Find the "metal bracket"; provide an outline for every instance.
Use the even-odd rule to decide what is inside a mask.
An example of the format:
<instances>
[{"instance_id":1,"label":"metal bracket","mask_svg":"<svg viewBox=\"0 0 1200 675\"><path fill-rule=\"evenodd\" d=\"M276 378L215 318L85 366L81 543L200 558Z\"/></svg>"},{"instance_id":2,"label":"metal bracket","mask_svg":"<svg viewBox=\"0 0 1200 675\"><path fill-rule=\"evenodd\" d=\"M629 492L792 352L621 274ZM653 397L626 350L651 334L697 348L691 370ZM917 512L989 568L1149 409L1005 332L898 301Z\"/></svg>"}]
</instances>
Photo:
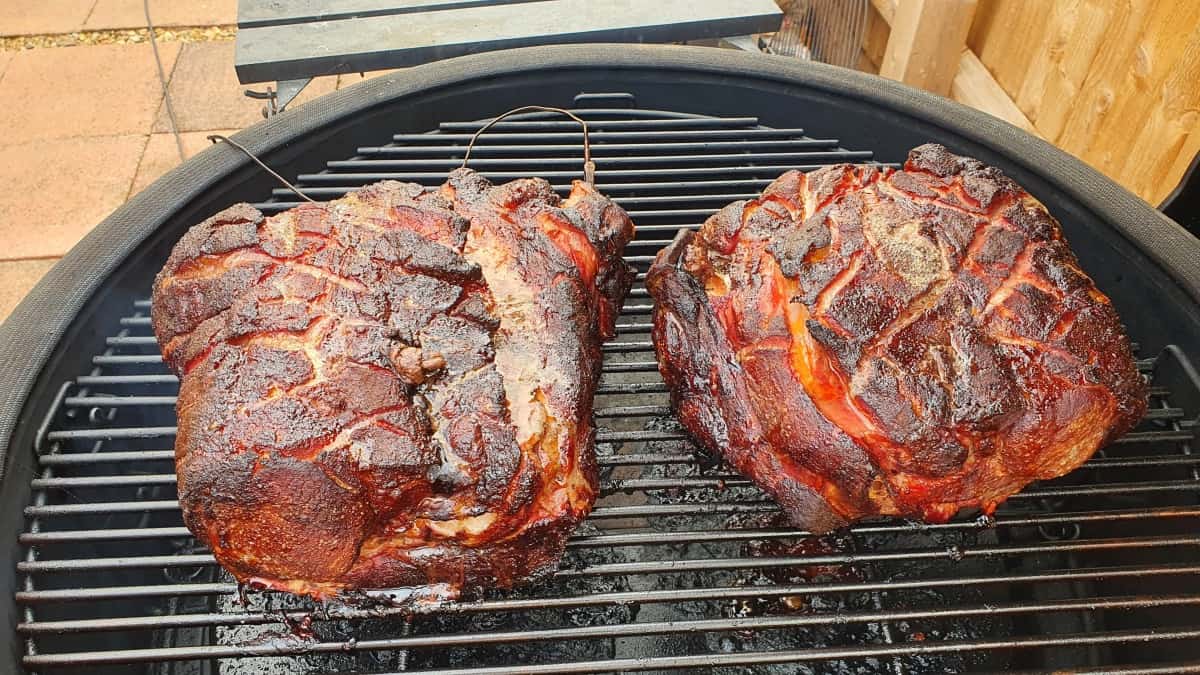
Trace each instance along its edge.
<instances>
[{"instance_id":1,"label":"metal bracket","mask_svg":"<svg viewBox=\"0 0 1200 675\"><path fill-rule=\"evenodd\" d=\"M313 78L303 78L299 79L277 81L277 89L268 86L265 91L244 90L244 94L249 98L269 101L262 109L263 118L269 118L283 112L286 108L311 81Z\"/></svg>"}]
</instances>

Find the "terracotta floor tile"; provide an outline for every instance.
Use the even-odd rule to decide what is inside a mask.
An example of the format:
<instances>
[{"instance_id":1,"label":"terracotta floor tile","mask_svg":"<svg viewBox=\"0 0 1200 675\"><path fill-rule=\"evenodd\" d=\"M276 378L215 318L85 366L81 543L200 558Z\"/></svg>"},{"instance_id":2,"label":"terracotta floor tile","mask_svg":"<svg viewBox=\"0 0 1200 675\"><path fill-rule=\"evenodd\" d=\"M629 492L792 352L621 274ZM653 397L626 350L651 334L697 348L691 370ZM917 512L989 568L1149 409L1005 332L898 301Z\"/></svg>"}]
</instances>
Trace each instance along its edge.
<instances>
[{"instance_id":1,"label":"terracotta floor tile","mask_svg":"<svg viewBox=\"0 0 1200 675\"><path fill-rule=\"evenodd\" d=\"M57 262L57 258L5 261L0 261L0 322L4 321L24 297L50 269Z\"/></svg>"},{"instance_id":2,"label":"terracotta floor tile","mask_svg":"<svg viewBox=\"0 0 1200 675\"><path fill-rule=\"evenodd\" d=\"M146 136L128 135L47 140L4 146L0 146L0 184L6 187L0 194L0 259L12 259L61 256L98 223L124 202L146 143Z\"/></svg>"},{"instance_id":3,"label":"terracotta floor tile","mask_svg":"<svg viewBox=\"0 0 1200 675\"><path fill-rule=\"evenodd\" d=\"M81 29L96 0L3 0L0 4L0 36L70 33Z\"/></svg>"},{"instance_id":4,"label":"terracotta floor tile","mask_svg":"<svg viewBox=\"0 0 1200 675\"><path fill-rule=\"evenodd\" d=\"M148 44L128 44L35 49L17 52L13 57L0 84L0 128L14 141L81 136L147 134L161 100L161 89L151 49ZM180 43L160 43L159 48L165 70L169 74L179 51Z\"/></svg>"},{"instance_id":5,"label":"terracotta floor tile","mask_svg":"<svg viewBox=\"0 0 1200 675\"><path fill-rule=\"evenodd\" d=\"M234 41L216 41L203 43L190 43L183 46L169 87L180 131L198 131L214 129L242 128L262 120L263 101L246 98L242 92L248 88L262 90L266 89L267 83L243 85L238 82L234 68ZM292 105L299 104L336 89L337 77L331 76L314 79ZM153 132L167 132L169 128L165 110L160 106Z\"/></svg>"},{"instance_id":6,"label":"terracotta floor tile","mask_svg":"<svg viewBox=\"0 0 1200 675\"><path fill-rule=\"evenodd\" d=\"M151 135L144 151L130 192L131 196L142 190L155 180L180 163L179 155L173 133L156 133ZM189 158L212 144L206 137L211 134L231 135L238 130L232 129L211 131L180 133L185 155Z\"/></svg>"},{"instance_id":7,"label":"terracotta floor tile","mask_svg":"<svg viewBox=\"0 0 1200 675\"><path fill-rule=\"evenodd\" d=\"M155 25L164 27L179 26L204 26L237 24L237 0L150 0L151 17ZM142 28L146 26L142 0L96 0L95 6L85 24L87 30Z\"/></svg>"}]
</instances>

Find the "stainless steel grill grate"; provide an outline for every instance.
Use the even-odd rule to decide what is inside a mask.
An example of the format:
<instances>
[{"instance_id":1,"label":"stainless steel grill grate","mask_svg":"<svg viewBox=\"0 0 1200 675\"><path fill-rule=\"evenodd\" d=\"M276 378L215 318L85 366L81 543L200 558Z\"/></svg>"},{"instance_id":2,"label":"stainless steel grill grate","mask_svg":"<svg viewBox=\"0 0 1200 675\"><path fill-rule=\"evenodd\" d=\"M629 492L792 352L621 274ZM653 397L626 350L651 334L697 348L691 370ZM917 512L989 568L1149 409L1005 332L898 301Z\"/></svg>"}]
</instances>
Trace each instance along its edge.
<instances>
[{"instance_id":1,"label":"stainless steel grill grate","mask_svg":"<svg viewBox=\"0 0 1200 675\"><path fill-rule=\"evenodd\" d=\"M165 369L150 330L148 300L134 301L119 333L98 344L91 371L63 384L36 441L41 473L33 482L17 601L24 611L25 666L32 671L139 667L149 673L353 672L576 673L704 668L724 672L913 672L1098 666L1153 659L1152 644L1170 642L1179 659L1178 646L1200 642L1200 455L1195 454L1198 411L1175 406L1200 397L1200 379L1180 351L1171 348L1138 363L1153 383L1151 410L1139 427L1071 475L1017 494L993 519L964 519L941 525L884 522L860 525L838 536L811 538L780 520L776 507L747 482L696 450L672 420L648 335L650 300L640 280L626 303L617 339L608 345L596 410L604 498L571 542L562 570L546 584L414 616L380 601L404 592L380 590L360 604L314 607L292 598L252 595L238 606L238 589L181 525L172 474L176 378ZM641 109L577 109L591 124L599 187L628 209L640 230L626 257L642 271L678 228L695 226L727 201L750 197L786 168L871 160L871 152L845 150L836 139L809 139L801 129L767 129L754 118L710 118ZM296 181L313 198L328 199L369 182L391 178L435 185L457 164L476 122L453 122L427 134L402 134ZM538 174L565 188L581 159L575 125L533 114L499 126L478 145L473 165L497 181ZM257 207L269 214L295 205L285 189Z\"/></svg>"}]
</instances>

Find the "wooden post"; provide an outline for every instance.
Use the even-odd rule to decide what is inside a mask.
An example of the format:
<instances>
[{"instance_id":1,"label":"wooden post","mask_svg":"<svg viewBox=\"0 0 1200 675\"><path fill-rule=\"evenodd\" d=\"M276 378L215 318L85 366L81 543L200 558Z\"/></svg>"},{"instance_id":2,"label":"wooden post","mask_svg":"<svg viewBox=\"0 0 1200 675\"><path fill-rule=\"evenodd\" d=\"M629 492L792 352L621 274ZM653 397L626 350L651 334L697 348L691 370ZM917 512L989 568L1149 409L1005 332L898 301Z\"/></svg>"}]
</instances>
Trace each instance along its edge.
<instances>
[{"instance_id":1,"label":"wooden post","mask_svg":"<svg viewBox=\"0 0 1200 675\"><path fill-rule=\"evenodd\" d=\"M880 70L880 75L945 96L949 94L958 69L976 6L976 0L900 0L895 3L891 24L891 33Z\"/></svg>"}]
</instances>

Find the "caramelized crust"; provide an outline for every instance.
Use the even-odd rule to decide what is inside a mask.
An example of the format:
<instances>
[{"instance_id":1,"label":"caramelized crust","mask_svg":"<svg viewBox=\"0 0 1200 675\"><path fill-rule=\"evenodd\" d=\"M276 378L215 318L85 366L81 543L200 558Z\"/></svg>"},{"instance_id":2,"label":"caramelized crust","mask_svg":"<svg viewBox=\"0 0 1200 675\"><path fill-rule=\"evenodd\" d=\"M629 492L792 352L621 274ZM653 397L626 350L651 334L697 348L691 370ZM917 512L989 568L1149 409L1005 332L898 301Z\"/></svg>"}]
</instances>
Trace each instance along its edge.
<instances>
[{"instance_id":1,"label":"caramelized crust","mask_svg":"<svg viewBox=\"0 0 1200 675\"><path fill-rule=\"evenodd\" d=\"M624 211L581 182L563 202L543 180L521 180L497 187L466 169L455 171L438 191L390 181L366 187L331 203L307 204L268 218L246 204L235 206L192 228L179 242L154 285L153 322L166 362L181 376L176 457L180 499L186 524L238 580L319 597L354 588L416 586L446 597L467 586L511 586L556 570L567 537L589 511L598 492L590 411L600 365L600 340L609 335L634 273L619 258L634 229Z\"/></svg>"},{"instance_id":2,"label":"caramelized crust","mask_svg":"<svg viewBox=\"0 0 1200 675\"><path fill-rule=\"evenodd\" d=\"M653 332L660 365L682 423L704 445L719 453L778 500L798 525L822 532L867 516L894 515L941 521L970 506L988 512L1032 481L1060 476L1082 464L1104 443L1126 432L1145 413L1146 384L1135 368L1128 339L1111 304L1080 269L1055 220L1039 202L997 170L930 144L912 150L903 171L846 165L781 175L757 200L733 203L661 252L647 279L656 303Z\"/></svg>"}]
</instances>

